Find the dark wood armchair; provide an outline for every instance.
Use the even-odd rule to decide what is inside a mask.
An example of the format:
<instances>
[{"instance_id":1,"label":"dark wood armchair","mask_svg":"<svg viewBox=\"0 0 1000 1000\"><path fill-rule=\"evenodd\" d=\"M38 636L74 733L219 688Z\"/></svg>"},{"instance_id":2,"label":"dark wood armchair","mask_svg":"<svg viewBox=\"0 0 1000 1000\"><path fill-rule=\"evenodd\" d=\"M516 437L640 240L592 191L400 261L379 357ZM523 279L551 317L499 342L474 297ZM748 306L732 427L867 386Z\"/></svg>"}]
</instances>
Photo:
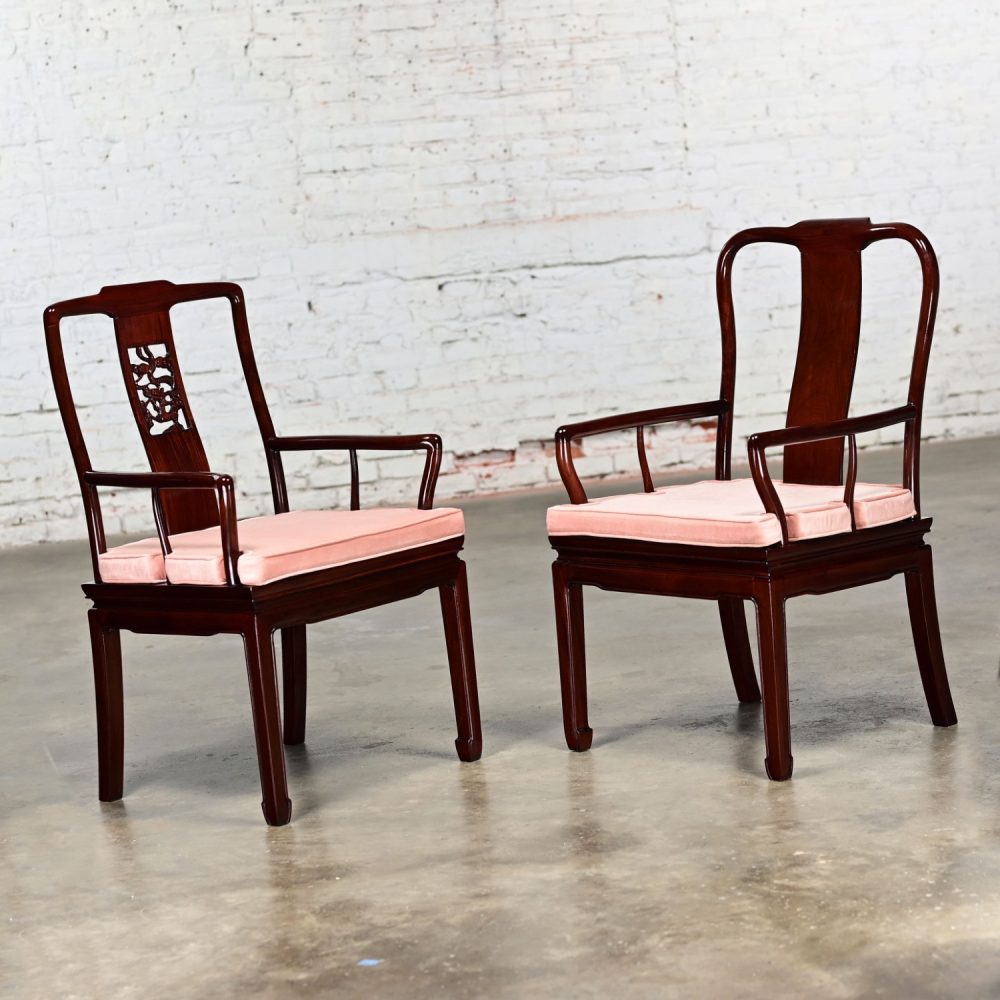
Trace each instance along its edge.
<instances>
[{"instance_id":1,"label":"dark wood armchair","mask_svg":"<svg viewBox=\"0 0 1000 1000\"><path fill-rule=\"evenodd\" d=\"M99 294L54 304L43 313L47 345L58 402L80 482L92 554L94 582L82 585L93 606L89 613L97 704L99 798L105 802L123 797L123 707L120 632L207 635L235 632L244 639L265 817L269 825L287 824L291 815L282 742L292 745L304 742L306 707L306 625L413 596L435 587L440 593L458 732L456 747L461 761L478 760L482 745L465 566L458 555L465 538L461 510L431 507L443 449L436 434L397 436L280 436L275 433L253 355L242 289L229 283L175 285L167 280L103 288ZM232 477L210 470L177 361L169 310L178 303L217 298L229 300L238 349L268 464L275 514L238 521ZM102 314L112 318L125 387L152 472L115 472L93 470L74 404L59 332L63 317ZM281 456L284 452L332 448L348 452L351 474L351 510L291 512ZM366 450L421 450L426 456L417 507L360 509L357 453ZM109 549L106 543L99 496L100 487L149 489L156 536ZM283 733L272 635L281 629L284 726Z\"/></svg>"},{"instance_id":2,"label":"dark wood armchair","mask_svg":"<svg viewBox=\"0 0 1000 1000\"><path fill-rule=\"evenodd\" d=\"M948 727L956 722L941 645L934 593L931 547L923 540L932 523L920 510L919 457L922 405L939 289L937 261L928 240L913 226L848 219L803 222L788 228L757 228L738 233L723 248L717 266L717 292L722 334L722 375L719 399L626 414L559 427L556 436L557 463L571 502L549 509L549 540L557 553L553 573L565 736L569 748L582 752L591 746L593 732L588 724L582 586L589 585L612 591L692 597L718 601L732 678L740 702L760 701L742 602L756 605L768 777L783 781L793 774L784 606L790 596L833 592L903 574L917 659L933 724ZM734 259L742 248L757 241L790 244L800 251L802 275L801 328L785 428L752 435L748 442L751 479L732 480L730 470L736 361L736 340L731 278ZM907 401L886 411L847 418L861 331L861 252L875 241L901 238L915 249L922 274L922 290ZM665 422L717 419L715 480L655 490L644 449L644 428ZM572 441L592 435L635 428L644 493L589 501L574 467ZM904 445L901 485L858 482L857 435L902 424ZM772 479L765 452L784 447L782 480Z\"/></svg>"}]
</instances>

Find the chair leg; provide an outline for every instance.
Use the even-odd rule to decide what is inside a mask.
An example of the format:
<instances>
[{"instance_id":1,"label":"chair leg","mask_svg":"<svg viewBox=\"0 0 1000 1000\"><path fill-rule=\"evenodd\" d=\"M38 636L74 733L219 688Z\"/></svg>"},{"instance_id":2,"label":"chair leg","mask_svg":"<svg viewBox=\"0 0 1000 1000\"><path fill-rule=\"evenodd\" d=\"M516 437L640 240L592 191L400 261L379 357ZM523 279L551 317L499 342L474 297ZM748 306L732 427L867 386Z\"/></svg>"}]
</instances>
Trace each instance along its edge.
<instances>
[{"instance_id":1,"label":"chair leg","mask_svg":"<svg viewBox=\"0 0 1000 1000\"><path fill-rule=\"evenodd\" d=\"M119 629L105 627L99 613L92 611L88 614L92 648L96 703L98 746L99 801L111 802L121 799L123 794L124 746L124 718L121 646Z\"/></svg>"},{"instance_id":2,"label":"chair leg","mask_svg":"<svg viewBox=\"0 0 1000 1000\"><path fill-rule=\"evenodd\" d=\"M742 703L755 703L761 701L761 695L754 668L743 600L723 597L718 603L724 639L733 681L738 699Z\"/></svg>"},{"instance_id":3,"label":"chair leg","mask_svg":"<svg viewBox=\"0 0 1000 1000\"><path fill-rule=\"evenodd\" d=\"M552 567L555 602L557 639L560 672L562 704L565 740L570 749L579 752L587 751L592 746L593 732L588 723L585 649L582 586L569 580L565 567L557 561Z\"/></svg>"},{"instance_id":4,"label":"chair leg","mask_svg":"<svg viewBox=\"0 0 1000 1000\"><path fill-rule=\"evenodd\" d=\"M906 570L905 581L912 633L925 695L933 724L945 727L957 724L957 718L951 695L944 659L938 620L934 587L931 551L928 547L921 551L918 569Z\"/></svg>"},{"instance_id":5,"label":"chair leg","mask_svg":"<svg viewBox=\"0 0 1000 1000\"><path fill-rule=\"evenodd\" d=\"M439 587L458 736L455 745L459 759L466 762L478 761L482 752L482 738L470 611L468 594L466 565L457 559L457 568L454 581Z\"/></svg>"},{"instance_id":6,"label":"chair leg","mask_svg":"<svg viewBox=\"0 0 1000 1000\"><path fill-rule=\"evenodd\" d=\"M284 755L281 737L281 725L272 629L255 617L243 636L245 647L259 770L263 796L262 807L268 825L279 826L288 823L291 815L291 802L288 797Z\"/></svg>"},{"instance_id":7,"label":"chair leg","mask_svg":"<svg viewBox=\"0 0 1000 1000\"><path fill-rule=\"evenodd\" d=\"M754 597L757 610L761 680L764 715L766 753L765 766L769 778L778 782L791 778L793 767L790 736L790 715L784 597L772 584L762 583Z\"/></svg>"},{"instance_id":8,"label":"chair leg","mask_svg":"<svg viewBox=\"0 0 1000 1000\"><path fill-rule=\"evenodd\" d=\"M298 745L305 742L307 680L307 645L305 624L281 629L284 741L285 745Z\"/></svg>"}]
</instances>

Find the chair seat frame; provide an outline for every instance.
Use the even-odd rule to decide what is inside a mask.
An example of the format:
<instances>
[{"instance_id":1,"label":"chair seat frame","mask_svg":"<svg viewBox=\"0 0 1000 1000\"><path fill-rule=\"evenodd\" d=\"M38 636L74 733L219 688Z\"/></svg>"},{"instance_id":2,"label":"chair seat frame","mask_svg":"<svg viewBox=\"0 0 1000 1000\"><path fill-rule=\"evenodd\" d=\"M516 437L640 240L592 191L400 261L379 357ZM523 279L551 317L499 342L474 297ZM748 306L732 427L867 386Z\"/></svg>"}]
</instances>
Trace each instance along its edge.
<instances>
[{"instance_id":1,"label":"chair seat frame","mask_svg":"<svg viewBox=\"0 0 1000 1000\"><path fill-rule=\"evenodd\" d=\"M89 613L98 713L99 799L106 802L122 799L124 788L124 722L120 630L146 634L200 635L238 634L244 641L262 794L262 810L269 825L283 825L292 818L282 743L295 746L306 741L306 626L413 597L435 588L440 592L458 736L454 742L459 759L468 763L480 759L482 744L465 564L458 556L465 538L455 539L330 569L312 572L258 586L88 583L81 588L94 605ZM281 634L283 692L280 702L273 640L276 630Z\"/></svg>"},{"instance_id":2,"label":"chair seat frame","mask_svg":"<svg viewBox=\"0 0 1000 1000\"><path fill-rule=\"evenodd\" d=\"M932 523L930 517L864 529L860 541L845 535L803 540L789 546L776 545L757 549L664 544L582 536L560 536L550 539L559 556L553 566L565 741L575 751L589 750L594 736L588 720L582 586L592 586L609 591L718 600L733 681L740 703L763 702L767 776L777 781L791 777L793 766L784 602L794 596L824 594L880 581L904 573L914 641L923 687L934 725L948 726L957 722L948 684L934 601L931 549L923 540ZM761 678L758 686L742 604L750 600L756 611Z\"/></svg>"},{"instance_id":3,"label":"chair seat frame","mask_svg":"<svg viewBox=\"0 0 1000 1000\"><path fill-rule=\"evenodd\" d=\"M903 573L915 652L931 719L936 726L951 726L957 721L948 682L936 608L931 549L925 538L933 522L919 513L919 431L924 383L938 293L938 267L928 240L912 226L896 223L874 226L867 220L820 220L791 227L748 230L733 237L720 254L717 283L723 339L723 372L720 399L641 411L565 425L556 434L557 463L572 504L585 504L588 498L574 466L573 441L593 435L634 428L644 491L654 492L645 449L645 428L659 424L717 418L716 480L729 480L735 371L735 336L730 273L737 250L753 242L787 242L808 253L830 241L846 260L827 288L816 270L803 272L803 324L796 375L836 361L850 366L850 377L839 396L809 397L806 405L825 419L799 423L791 406L787 427L753 435L747 440L750 471L763 507L778 519L783 540L765 547L723 547L642 541L618 537L549 535L557 557L552 566L565 741L572 751L588 751L594 738L588 717L583 588L589 585L606 591L717 600L730 669L739 702L764 702L765 771L772 780L787 780L793 771L785 609L787 599L805 594L823 594L886 580ZM908 402L898 408L852 418L846 418L860 319L860 251L877 239L902 238L915 247L925 276ZM857 435L897 424L904 425L904 485L911 491L917 513L905 521L858 529L854 517L854 492L857 479ZM826 537L789 540L787 518L766 463L767 448L785 446L785 466L797 481L845 485L843 499L851 515L851 531ZM844 337L805 314L807 296L839 296L838 278L852 283L855 266L858 298L854 321L843 319ZM758 686L744 610L747 600L755 606L760 670ZM844 440L847 444L847 474L841 472ZM823 445L826 452L808 451L810 445ZM830 443L839 444L841 454L829 450ZM832 347L841 357L823 356Z\"/></svg>"}]
</instances>

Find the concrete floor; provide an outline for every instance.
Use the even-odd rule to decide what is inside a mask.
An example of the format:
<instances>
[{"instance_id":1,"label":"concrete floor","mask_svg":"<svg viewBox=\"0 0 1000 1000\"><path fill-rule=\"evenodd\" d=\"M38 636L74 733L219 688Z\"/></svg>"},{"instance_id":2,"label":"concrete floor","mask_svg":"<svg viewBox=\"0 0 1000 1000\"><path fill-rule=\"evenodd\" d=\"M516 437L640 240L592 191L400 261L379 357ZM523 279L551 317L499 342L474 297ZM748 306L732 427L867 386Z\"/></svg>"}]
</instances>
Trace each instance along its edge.
<instances>
[{"instance_id":1,"label":"concrete floor","mask_svg":"<svg viewBox=\"0 0 1000 1000\"><path fill-rule=\"evenodd\" d=\"M310 629L309 743L288 753L294 821L280 830L263 825L241 648L235 638L188 639L126 636L126 798L118 804L98 803L88 639L79 584L90 572L84 547L64 544L7 552L0 556L4 658L0 671L0 993L4 997L646 997L1000 997L1000 719L996 491L1000 439L929 445L924 450L924 507L933 516L940 617L960 726L937 731L929 723L911 646L901 580L789 604L795 778L780 786L765 780L760 711L735 703L714 604L586 592L594 750L572 755L562 743L544 508L562 497L553 491L468 503L468 556L486 748L481 763L456 761L442 631L435 594ZM895 455L863 455L862 478L898 479Z\"/></svg>"}]
</instances>

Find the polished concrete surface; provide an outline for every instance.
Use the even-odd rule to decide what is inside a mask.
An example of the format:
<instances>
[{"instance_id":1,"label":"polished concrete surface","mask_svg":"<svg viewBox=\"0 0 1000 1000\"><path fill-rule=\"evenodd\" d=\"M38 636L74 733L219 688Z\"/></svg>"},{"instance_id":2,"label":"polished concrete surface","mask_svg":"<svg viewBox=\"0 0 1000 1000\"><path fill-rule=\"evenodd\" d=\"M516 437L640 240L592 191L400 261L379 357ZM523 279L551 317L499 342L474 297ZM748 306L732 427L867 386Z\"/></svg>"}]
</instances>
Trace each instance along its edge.
<instances>
[{"instance_id":1,"label":"polished concrete surface","mask_svg":"<svg viewBox=\"0 0 1000 1000\"><path fill-rule=\"evenodd\" d=\"M0 672L0 995L4 997L713 997L1000 997L1000 573L996 500L1000 439L927 445L924 452L924 508L932 516L940 615L959 726L937 731L930 725L914 659L900 578L849 593L796 599L788 607L795 778L782 785L765 780L760 709L735 703L714 604L586 592L594 750L575 756L562 742L544 508L562 497L553 491L468 503L468 557L486 749L476 765L456 761L439 605L433 594L310 629L311 682L307 745L287 754L294 811L291 826L268 830L262 818L244 669L238 639L126 636L126 797L121 803L99 804L85 602L78 588L90 565L81 545L51 545L0 554L4 655ZM862 478L898 479L898 458L879 453L862 456Z\"/></svg>"}]
</instances>

